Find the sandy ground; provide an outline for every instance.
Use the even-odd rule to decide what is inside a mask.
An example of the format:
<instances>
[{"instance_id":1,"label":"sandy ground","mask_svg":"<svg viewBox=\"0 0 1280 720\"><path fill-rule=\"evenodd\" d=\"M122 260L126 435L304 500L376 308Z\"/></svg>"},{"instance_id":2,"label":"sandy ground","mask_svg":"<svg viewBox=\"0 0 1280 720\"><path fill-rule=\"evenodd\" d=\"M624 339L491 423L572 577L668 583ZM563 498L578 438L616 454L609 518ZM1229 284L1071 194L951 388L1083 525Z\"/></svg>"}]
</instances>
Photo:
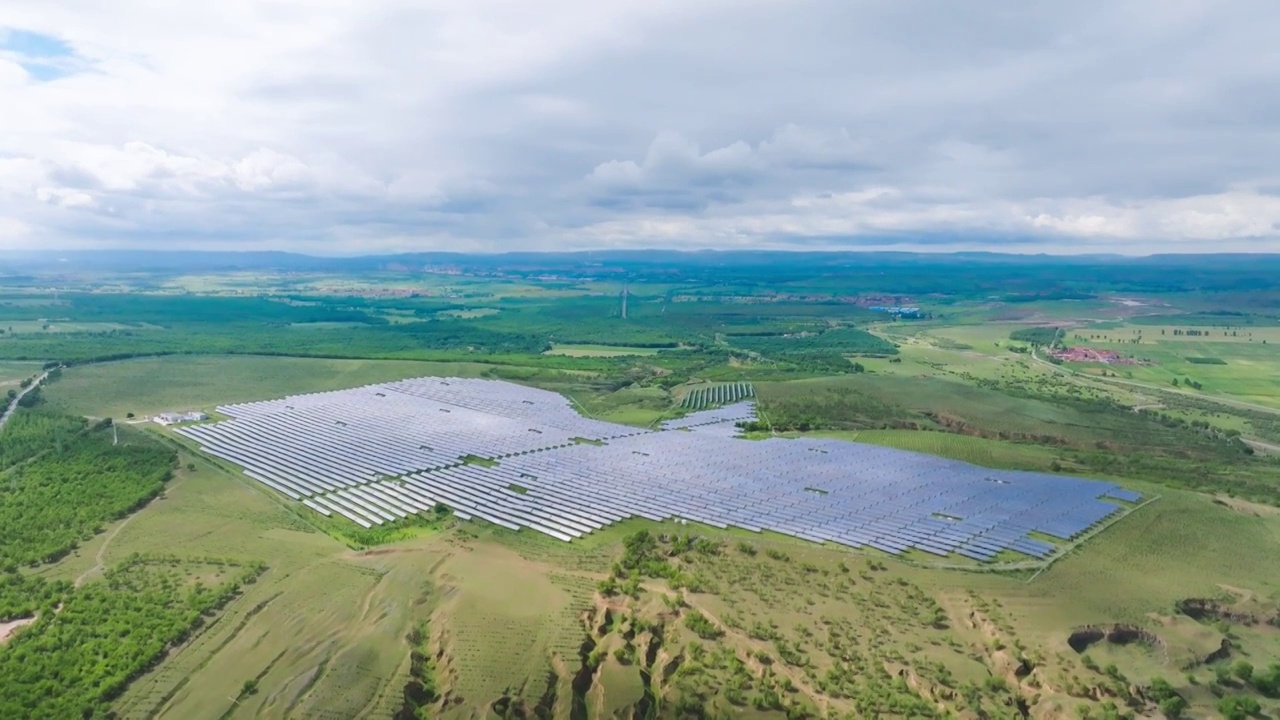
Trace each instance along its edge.
<instances>
[{"instance_id":1,"label":"sandy ground","mask_svg":"<svg viewBox=\"0 0 1280 720\"><path fill-rule=\"evenodd\" d=\"M0 623L0 644L7 642L14 633L21 628L36 622L37 618L33 617L14 620L8 622Z\"/></svg>"}]
</instances>

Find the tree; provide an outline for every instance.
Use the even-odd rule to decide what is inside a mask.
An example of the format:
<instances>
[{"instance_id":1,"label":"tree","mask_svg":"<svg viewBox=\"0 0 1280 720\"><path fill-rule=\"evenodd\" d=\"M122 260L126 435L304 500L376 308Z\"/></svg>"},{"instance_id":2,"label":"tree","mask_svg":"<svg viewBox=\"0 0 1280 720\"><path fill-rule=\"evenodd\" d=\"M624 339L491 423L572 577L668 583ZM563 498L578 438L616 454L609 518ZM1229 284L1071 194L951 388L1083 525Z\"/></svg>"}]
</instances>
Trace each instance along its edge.
<instances>
[{"instance_id":1,"label":"tree","mask_svg":"<svg viewBox=\"0 0 1280 720\"><path fill-rule=\"evenodd\" d=\"M1266 697L1273 698L1280 697L1280 662L1276 663L1271 663L1265 671L1254 671L1252 678L1252 684L1255 689Z\"/></svg>"},{"instance_id":2,"label":"tree","mask_svg":"<svg viewBox=\"0 0 1280 720\"><path fill-rule=\"evenodd\" d=\"M1168 681L1160 677L1152 678L1150 690L1152 697L1156 700L1161 711L1168 718L1178 718L1184 713L1188 706L1186 700L1180 695L1176 691Z\"/></svg>"},{"instance_id":3,"label":"tree","mask_svg":"<svg viewBox=\"0 0 1280 720\"><path fill-rule=\"evenodd\" d=\"M1257 714L1262 710L1259 703L1255 698L1248 696L1230 695L1222 698L1217 704L1218 711L1227 720L1246 720L1249 716Z\"/></svg>"},{"instance_id":4,"label":"tree","mask_svg":"<svg viewBox=\"0 0 1280 720\"><path fill-rule=\"evenodd\" d=\"M1240 660L1231 667L1232 674L1247 684L1252 680L1254 672L1253 666L1248 661Z\"/></svg>"},{"instance_id":5,"label":"tree","mask_svg":"<svg viewBox=\"0 0 1280 720\"><path fill-rule=\"evenodd\" d=\"M1188 707L1187 701L1180 695L1175 694L1165 699L1160 701L1158 705L1160 710L1166 717L1173 718L1177 718L1181 717Z\"/></svg>"}]
</instances>

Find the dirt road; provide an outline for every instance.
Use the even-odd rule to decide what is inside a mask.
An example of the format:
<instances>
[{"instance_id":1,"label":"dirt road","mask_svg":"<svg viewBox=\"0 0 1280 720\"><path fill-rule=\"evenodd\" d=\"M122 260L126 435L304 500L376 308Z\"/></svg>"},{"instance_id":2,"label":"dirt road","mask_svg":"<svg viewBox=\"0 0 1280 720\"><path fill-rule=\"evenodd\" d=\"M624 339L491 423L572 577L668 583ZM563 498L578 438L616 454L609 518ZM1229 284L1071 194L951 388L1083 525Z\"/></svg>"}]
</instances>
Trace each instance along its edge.
<instances>
[{"instance_id":1,"label":"dirt road","mask_svg":"<svg viewBox=\"0 0 1280 720\"><path fill-rule=\"evenodd\" d=\"M42 382L47 378L50 371L46 370L27 386L18 392L0 417L0 431L6 424L19 405L22 398L30 392L39 387Z\"/></svg>"}]
</instances>

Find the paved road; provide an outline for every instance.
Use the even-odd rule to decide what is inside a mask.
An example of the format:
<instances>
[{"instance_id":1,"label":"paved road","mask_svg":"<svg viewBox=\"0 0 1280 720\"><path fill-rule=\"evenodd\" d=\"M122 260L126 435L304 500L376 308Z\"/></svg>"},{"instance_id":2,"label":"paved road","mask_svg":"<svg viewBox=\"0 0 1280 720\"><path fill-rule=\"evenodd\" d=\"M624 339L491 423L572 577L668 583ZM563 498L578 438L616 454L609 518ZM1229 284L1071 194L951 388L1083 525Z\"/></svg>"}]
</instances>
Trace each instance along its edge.
<instances>
[{"instance_id":1,"label":"paved road","mask_svg":"<svg viewBox=\"0 0 1280 720\"><path fill-rule=\"evenodd\" d=\"M26 394L39 387L42 382L46 379L49 372L46 370L26 387L21 389L13 399L0 417L0 429L3 429L14 412L17 408L20 401Z\"/></svg>"}]
</instances>

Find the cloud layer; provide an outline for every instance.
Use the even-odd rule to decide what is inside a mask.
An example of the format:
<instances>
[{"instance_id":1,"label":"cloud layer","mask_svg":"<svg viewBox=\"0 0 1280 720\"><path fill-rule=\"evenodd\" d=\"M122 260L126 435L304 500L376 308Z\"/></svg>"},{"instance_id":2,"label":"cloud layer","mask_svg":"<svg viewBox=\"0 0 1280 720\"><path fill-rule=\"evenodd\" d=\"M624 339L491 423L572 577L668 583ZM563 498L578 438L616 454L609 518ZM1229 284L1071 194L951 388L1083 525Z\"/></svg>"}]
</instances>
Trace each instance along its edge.
<instances>
[{"instance_id":1,"label":"cloud layer","mask_svg":"<svg viewBox=\"0 0 1280 720\"><path fill-rule=\"evenodd\" d=\"M1280 61L1271 29L1280 26L1280 6L1271 1L1022 3L868 0L616 0L612 2L492 0L320 0L302 5L266 0L231 0L215 4L10 0L0 19L0 247L278 248L325 254L405 250L496 250L625 247L868 247L1147 252L1280 250Z\"/></svg>"}]
</instances>

